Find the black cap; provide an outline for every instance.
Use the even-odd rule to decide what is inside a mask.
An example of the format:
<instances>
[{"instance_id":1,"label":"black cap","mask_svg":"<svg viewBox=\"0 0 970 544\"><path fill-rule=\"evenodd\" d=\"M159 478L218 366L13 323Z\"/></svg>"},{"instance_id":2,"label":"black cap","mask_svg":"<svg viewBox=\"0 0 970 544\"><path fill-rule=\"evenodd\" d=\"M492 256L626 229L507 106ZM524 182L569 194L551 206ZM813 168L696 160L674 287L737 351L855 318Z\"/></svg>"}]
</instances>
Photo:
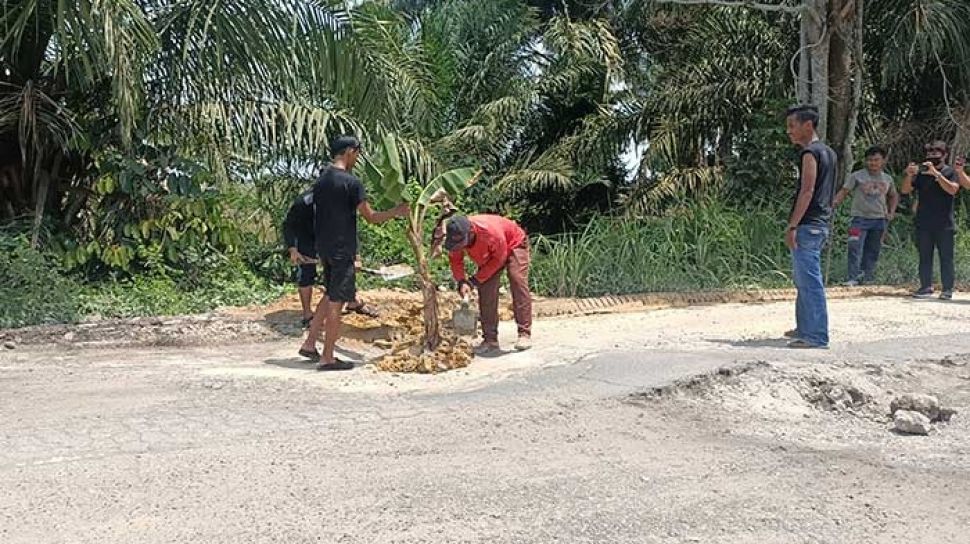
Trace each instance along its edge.
<instances>
[{"instance_id":1,"label":"black cap","mask_svg":"<svg viewBox=\"0 0 970 544\"><path fill-rule=\"evenodd\" d=\"M360 142L355 136L348 135L338 137L331 142L330 149L330 153L331 157L336 157L343 153L346 149L359 149L361 146Z\"/></svg>"},{"instance_id":2,"label":"black cap","mask_svg":"<svg viewBox=\"0 0 970 544\"><path fill-rule=\"evenodd\" d=\"M452 251L463 248L467 245L469 236L472 230L472 225L469 219L465 216L455 216L448 221L446 229L446 237L444 246L447 251Z\"/></svg>"}]
</instances>

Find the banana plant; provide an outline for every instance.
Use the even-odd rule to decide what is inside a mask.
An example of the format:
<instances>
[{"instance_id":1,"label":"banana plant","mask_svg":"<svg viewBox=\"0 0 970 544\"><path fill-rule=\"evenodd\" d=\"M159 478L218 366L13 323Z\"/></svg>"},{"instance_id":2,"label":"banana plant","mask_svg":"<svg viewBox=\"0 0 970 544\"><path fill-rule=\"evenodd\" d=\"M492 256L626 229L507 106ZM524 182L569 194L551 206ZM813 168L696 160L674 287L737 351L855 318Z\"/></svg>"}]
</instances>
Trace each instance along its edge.
<instances>
[{"instance_id":1,"label":"banana plant","mask_svg":"<svg viewBox=\"0 0 970 544\"><path fill-rule=\"evenodd\" d=\"M411 212L408 218L407 238L413 252L422 289L423 303L424 349L430 351L436 350L441 340L438 308L437 287L431 276L428 255L424 242L424 224L429 212L436 207L442 208L435 229L439 230L444 218L455 210L450 201L476 182L481 172L471 168L458 168L439 173L424 184L418 175L408 177L401 160L401 154L396 136L388 132L381 139L374 152L364 160L364 177L375 198L375 203L381 208L390 207L404 201L411 205Z\"/></svg>"}]
</instances>

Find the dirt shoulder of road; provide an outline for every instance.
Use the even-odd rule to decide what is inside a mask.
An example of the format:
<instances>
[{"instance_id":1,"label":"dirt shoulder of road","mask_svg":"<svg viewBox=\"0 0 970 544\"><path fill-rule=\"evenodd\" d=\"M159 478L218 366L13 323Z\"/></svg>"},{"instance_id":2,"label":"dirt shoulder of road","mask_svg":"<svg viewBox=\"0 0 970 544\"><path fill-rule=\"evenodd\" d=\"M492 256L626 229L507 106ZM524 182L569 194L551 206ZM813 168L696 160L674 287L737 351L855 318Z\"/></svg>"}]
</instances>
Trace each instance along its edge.
<instances>
[{"instance_id":1,"label":"dirt shoulder of road","mask_svg":"<svg viewBox=\"0 0 970 544\"><path fill-rule=\"evenodd\" d=\"M302 336L300 302L295 292L263 306L229 307L205 314L88 321L76 324L46 325L12 329L0 329L0 346L54 345L72 348L120 348L125 347L222 345L271 341ZM554 317L608 314L729 303L759 303L794 300L794 289L759 290L761 289L678 293L657 293L566 299L535 297L534 314L537 319ZM350 341L369 344L391 338L394 334L421 325L414 308L421 305L420 293L391 289L382 289L361 292L362 299L379 310L382 317L375 319L349 313L344 319L343 337ZM860 288L831 288L828 293L831 299L877 296L903 296L907 291L898 287L873 286ZM459 298L453 293L439 293L441 319L446 326ZM504 295L500 311L502 320L511 320L511 300Z\"/></svg>"}]
</instances>

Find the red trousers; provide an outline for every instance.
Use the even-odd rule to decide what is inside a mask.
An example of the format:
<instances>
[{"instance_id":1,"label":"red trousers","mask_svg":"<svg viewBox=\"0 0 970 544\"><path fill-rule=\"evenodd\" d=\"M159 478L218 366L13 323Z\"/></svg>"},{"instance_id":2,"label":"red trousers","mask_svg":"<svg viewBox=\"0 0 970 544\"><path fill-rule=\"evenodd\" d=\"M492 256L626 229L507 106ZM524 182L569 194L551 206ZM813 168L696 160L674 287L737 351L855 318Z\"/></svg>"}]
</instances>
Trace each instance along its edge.
<instances>
[{"instance_id":1,"label":"red trousers","mask_svg":"<svg viewBox=\"0 0 970 544\"><path fill-rule=\"evenodd\" d=\"M508 276L513 303L513 312L520 336L531 336L532 316L532 298L529 287L528 276L531 257L528 242L513 250L504 268ZM479 286L479 308L484 340L488 342L497 342L498 334L499 316L498 312L501 278L501 271Z\"/></svg>"}]
</instances>

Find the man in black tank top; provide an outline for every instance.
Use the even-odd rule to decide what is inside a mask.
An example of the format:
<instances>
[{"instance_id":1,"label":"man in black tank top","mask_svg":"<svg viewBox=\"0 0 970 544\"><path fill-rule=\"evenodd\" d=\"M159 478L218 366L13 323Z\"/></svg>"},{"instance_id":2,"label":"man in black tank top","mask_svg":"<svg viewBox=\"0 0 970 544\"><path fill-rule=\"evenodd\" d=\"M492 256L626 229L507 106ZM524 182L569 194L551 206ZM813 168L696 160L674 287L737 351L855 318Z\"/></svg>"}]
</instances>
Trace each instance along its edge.
<instances>
[{"instance_id":1,"label":"man in black tank top","mask_svg":"<svg viewBox=\"0 0 970 544\"><path fill-rule=\"evenodd\" d=\"M820 141L816 131L819 119L817 108L810 106L799 106L787 110L786 123L789 139L800 148L798 169L799 175L785 237L786 244L791 251L794 282L797 290L796 309L796 328L785 334L792 339L788 346L794 348L826 348L829 342L827 304L821 268L821 251L828 237L836 186L837 156L833 149Z\"/></svg>"}]
</instances>

